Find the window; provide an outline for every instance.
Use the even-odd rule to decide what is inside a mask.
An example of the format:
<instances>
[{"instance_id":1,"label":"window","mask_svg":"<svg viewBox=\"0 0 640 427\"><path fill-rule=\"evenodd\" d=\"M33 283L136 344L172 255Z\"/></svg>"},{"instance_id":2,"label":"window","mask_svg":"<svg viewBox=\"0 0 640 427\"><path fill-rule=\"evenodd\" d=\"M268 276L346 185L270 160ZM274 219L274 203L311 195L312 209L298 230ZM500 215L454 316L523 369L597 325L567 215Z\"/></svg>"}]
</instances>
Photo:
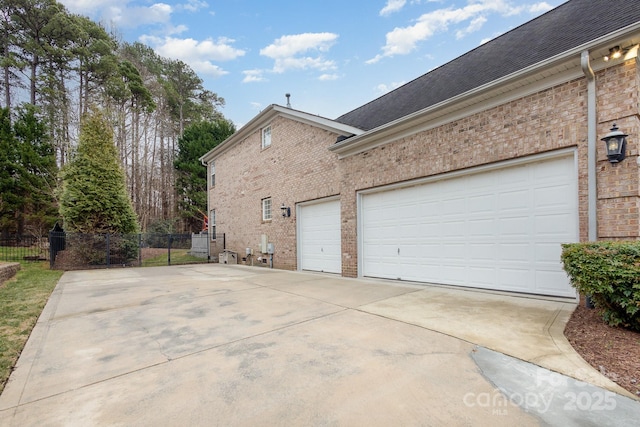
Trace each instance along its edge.
<instances>
[{"instance_id":1,"label":"window","mask_svg":"<svg viewBox=\"0 0 640 427\"><path fill-rule=\"evenodd\" d=\"M209 219L208 217L209 226L209 230L211 234L211 240L215 240L216 238L216 220L215 209L211 209Z\"/></svg>"},{"instance_id":2,"label":"window","mask_svg":"<svg viewBox=\"0 0 640 427\"><path fill-rule=\"evenodd\" d=\"M262 149L268 148L271 144L271 128L272 127L268 126L262 129Z\"/></svg>"},{"instance_id":3,"label":"window","mask_svg":"<svg viewBox=\"0 0 640 427\"><path fill-rule=\"evenodd\" d=\"M272 218L272 212L271 208L272 206L272 202L271 198L264 198L266 199L262 199L262 220L265 221L270 221Z\"/></svg>"},{"instance_id":4,"label":"window","mask_svg":"<svg viewBox=\"0 0 640 427\"><path fill-rule=\"evenodd\" d=\"M211 177L211 186L215 186L215 163L213 162L210 163Z\"/></svg>"}]
</instances>

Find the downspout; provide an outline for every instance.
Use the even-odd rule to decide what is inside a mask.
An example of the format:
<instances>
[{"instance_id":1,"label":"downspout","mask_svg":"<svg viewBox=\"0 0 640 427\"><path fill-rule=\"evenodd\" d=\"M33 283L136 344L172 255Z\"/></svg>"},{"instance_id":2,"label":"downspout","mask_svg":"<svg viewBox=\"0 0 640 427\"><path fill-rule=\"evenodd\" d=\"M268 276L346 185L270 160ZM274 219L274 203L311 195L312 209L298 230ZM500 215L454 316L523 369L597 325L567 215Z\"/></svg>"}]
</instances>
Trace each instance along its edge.
<instances>
[{"instance_id":1,"label":"downspout","mask_svg":"<svg viewBox=\"0 0 640 427\"><path fill-rule=\"evenodd\" d=\"M582 70L587 79L587 115L588 149L587 157L588 169L588 241L595 241L598 239L597 228L597 196L596 173L596 160L597 156L596 147L596 88L595 75L590 64L589 51L584 50L581 54L581 62Z\"/></svg>"},{"instance_id":2,"label":"downspout","mask_svg":"<svg viewBox=\"0 0 640 427\"><path fill-rule=\"evenodd\" d=\"M205 167L206 171L207 185L206 189L207 203L206 211L207 219L210 214L210 192L209 183L211 179L209 173L208 162L201 158L200 160L202 165ZM216 238L210 232L211 228L208 222L207 229L207 259L209 263L211 260L211 241Z\"/></svg>"}]
</instances>

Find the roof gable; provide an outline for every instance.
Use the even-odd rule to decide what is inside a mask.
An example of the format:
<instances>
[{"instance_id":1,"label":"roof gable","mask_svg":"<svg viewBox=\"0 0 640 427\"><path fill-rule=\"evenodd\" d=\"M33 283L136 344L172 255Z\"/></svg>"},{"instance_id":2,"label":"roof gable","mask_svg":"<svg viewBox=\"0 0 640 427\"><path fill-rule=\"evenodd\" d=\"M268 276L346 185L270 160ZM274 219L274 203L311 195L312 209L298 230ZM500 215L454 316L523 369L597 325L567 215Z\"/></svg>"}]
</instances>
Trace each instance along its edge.
<instances>
[{"instance_id":1,"label":"roof gable","mask_svg":"<svg viewBox=\"0 0 640 427\"><path fill-rule=\"evenodd\" d=\"M637 0L572 0L486 43L440 67L358 108L339 117L336 121L366 130L370 130L452 98L541 62L615 31L640 21L640 8Z\"/></svg>"},{"instance_id":2,"label":"roof gable","mask_svg":"<svg viewBox=\"0 0 640 427\"><path fill-rule=\"evenodd\" d=\"M319 116L273 104L266 108L245 125L224 141L204 155L199 160L204 163L208 162L261 128L265 126L276 117L280 116L333 132L343 137L348 137L362 134L364 131L356 127Z\"/></svg>"}]
</instances>

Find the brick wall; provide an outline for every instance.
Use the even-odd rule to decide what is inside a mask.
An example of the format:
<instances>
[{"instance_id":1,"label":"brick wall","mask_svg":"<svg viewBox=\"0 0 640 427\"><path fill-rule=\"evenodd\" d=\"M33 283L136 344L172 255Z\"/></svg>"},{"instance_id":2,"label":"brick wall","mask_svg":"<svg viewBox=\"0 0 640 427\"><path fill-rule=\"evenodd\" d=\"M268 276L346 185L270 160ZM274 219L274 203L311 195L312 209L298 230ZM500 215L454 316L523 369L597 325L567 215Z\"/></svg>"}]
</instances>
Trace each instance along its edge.
<instances>
[{"instance_id":1,"label":"brick wall","mask_svg":"<svg viewBox=\"0 0 640 427\"><path fill-rule=\"evenodd\" d=\"M342 275L352 277L357 276L357 229L356 194L362 190L569 147L576 147L578 162L579 231L581 241L588 237L587 140L587 80L581 77L444 125L395 140L362 153L339 160L328 149L336 140L336 134L294 120L278 117L272 121L272 146L262 150L260 129L216 158L216 185L210 192L211 205L216 211L218 233L226 233L228 249L237 251L242 258L247 247L253 248L256 259L260 254L260 238L263 233L275 244L274 267L296 270L296 203L317 199L339 194L341 199L342 243ZM640 69L635 59L597 72L597 198L598 234L601 239L636 239L640 237L640 198L638 156L638 144L640 137ZM614 121L630 136L626 161L614 166L607 161L603 143L599 139L606 134ZM273 221L262 222L261 198L272 197ZM283 203L292 209L290 218L282 218L279 207Z\"/></svg>"},{"instance_id":2,"label":"brick wall","mask_svg":"<svg viewBox=\"0 0 640 427\"><path fill-rule=\"evenodd\" d=\"M261 235L265 234L275 247L274 267L293 270L297 268L296 223L296 203L332 196L339 193L339 183L336 166L337 156L327 149L336 142L337 134L279 116L271 122L272 145L265 149L261 149L261 132L258 130L216 159L216 186L210 190L211 208L216 209L216 227L218 233L226 233L227 249L238 252L239 259L245 256L245 248L252 248L254 252L254 265L258 264L257 257L264 257L260 252ZM273 216L271 221L263 222L261 200L271 196ZM291 209L291 218L282 218L280 207L283 203Z\"/></svg>"},{"instance_id":3,"label":"brick wall","mask_svg":"<svg viewBox=\"0 0 640 427\"><path fill-rule=\"evenodd\" d=\"M579 224L581 240L586 240L588 232L587 203L587 154L586 79L581 78L522 98L442 126L406 137L338 161L341 179L343 276L355 277L357 273L356 192L361 190L530 155L568 147L577 147L579 170ZM616 167L612 167L606 159L602 142L598 141L598 199L599 234L601 238L639 238L638 225L638 186L637 141L630 137L631 141L627 151L628 159ZM640 135L638 124L638 68L635 60L610 68L597 75L598 106L598 138L606 134L612 119L636 140Z\"/></svg>"},{"instance_id":4,"label":"brick wall","mask_svg":"<svg viewBox=\"0 0 640 427\"><path fill-rule=\"evenodd\" d=\"M626 151L627 158L622 163L610 164L607 159L603 141L598 141L597 177L598 197L597 207L598 211L598 235L600 239L640 239L640 170L638 166L640 127L639 115L640 111L640 65L633 59L619 66L609 68L598 74L598 137L600 138L608 133L614 122L629 136L627 140L628 144Z\"/></svg>"}]
</instances>

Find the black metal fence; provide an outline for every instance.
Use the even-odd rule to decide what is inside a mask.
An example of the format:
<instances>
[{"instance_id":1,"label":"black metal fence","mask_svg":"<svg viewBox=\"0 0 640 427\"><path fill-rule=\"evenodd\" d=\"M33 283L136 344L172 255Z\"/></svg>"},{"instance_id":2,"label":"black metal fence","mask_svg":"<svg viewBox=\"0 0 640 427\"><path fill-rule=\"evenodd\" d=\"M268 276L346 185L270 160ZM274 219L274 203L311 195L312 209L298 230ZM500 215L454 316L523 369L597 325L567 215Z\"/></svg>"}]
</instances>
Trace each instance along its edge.
<instances>
[{"instance_id":1,"label":"black metal fence","mask_svg":"<svg viewBox=\"0 0 640 427\"><path fill-rule=\"evenodd\" d=\"M51 268L55 269L70 270L98 268L153 266L218 262L218 254L224 250L226 243L224 234L218 235L212 240L208 234L127 234L87 234L60 232L49 232L50 250L49 257Z\"/></svg>"},{"instance_id":2,"label":"black metal fence","mask_svg":"<svg viewBox=\"0 0 640 427\"><path fill-rule=\"evenodd\" d=\"M226 241L224 233L216 235L216 239L211 239L209 234L133 234L129 235L111 234L86 234L51 231L48 236L21 236L11 235L0 236L0 261L49 261L52 269L71 270L98 268L153 266L217 262L219 253L226 249Z\"/></svg>"},{"instance_id":3,"label":"black metal fence","mask_svg":"<svg viewBox=\"0 0 640 427\"><path fill-rule=\"evenodd\" d=\"M44 261L49 259L49 242L47 236L41 237L30 235L0 235L0 261Z\"/></svg>"}]
</instances>

